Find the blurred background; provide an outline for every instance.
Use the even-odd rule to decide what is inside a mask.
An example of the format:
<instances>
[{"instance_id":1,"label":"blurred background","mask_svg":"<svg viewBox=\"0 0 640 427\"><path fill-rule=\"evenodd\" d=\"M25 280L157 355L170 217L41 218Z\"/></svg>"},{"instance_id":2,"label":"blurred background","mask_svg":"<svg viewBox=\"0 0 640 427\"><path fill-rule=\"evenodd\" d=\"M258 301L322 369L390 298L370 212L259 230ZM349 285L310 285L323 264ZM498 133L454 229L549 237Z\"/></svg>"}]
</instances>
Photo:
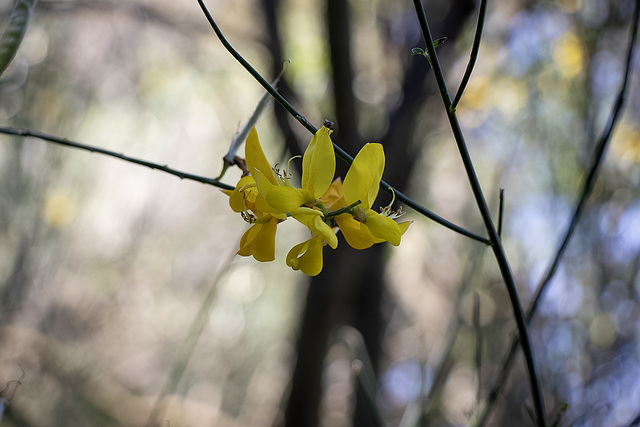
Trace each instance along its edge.
<instances>
[{"instance_id":1,"label":"blurred background","mask_svg":"<svg viewBox=\"0 0 640 427\"><path fill-rule=\"evenodd\" d=\"M96 154L47 144L41 140L0 135L0 388L6 405L0 426L395 426L532 425L530 389L520 352L486 419L482 409L501 372L515 329L511 306L491 249L429 221L407 208L403 219L413 221L400 246L378 245L366 251L355 251L341 238L336 252L325 248L325 270L313 280L285 266L286 251L307 238L302 226L289 220L278 227L275 262L263 263L234 255L247 224L228 207L228 198L216 188ZM0 125L40 131L155 162L198 175L217 177L230 143L254 110L263 90L224 49L208 25L196 1L39 0L18 56L0 79ZM528 305L566 230L594 150L622 81L633 6L632 0L490 1L478 63L457 111L481 182L497 222L499 188L505 188L503 240L524 307ZM316 127L326 118L335 122L334 140L353 156L366 141L383 142L387 158L385 179L434 212L478 234L485 234L426 59L410 51L424 45L411 1L210 0L205 3L231 43L269 80L289 61L278 89ZM626 109L613 136L596 186L568 250L531 324L530 332L550 420L561 426L635 426L640 415L640 105L637 72L631 75ZM449 38L439 51L450 89L454 93L467 65L479 6L474 0L429 1L425 7L434 38ZM280 107L271 105L256 125L269 160L282 163L303 151L312 136ZM14 1L0 0L0 29L5 27ZM235 186L241 171L229 169L223 181ZM389 195L381 193L376 204L388 205ZM633 70L640 70L640 56L636 51ZM346 165L339 160L338 174L344 176Z\"/></svg>"}]
</instances>

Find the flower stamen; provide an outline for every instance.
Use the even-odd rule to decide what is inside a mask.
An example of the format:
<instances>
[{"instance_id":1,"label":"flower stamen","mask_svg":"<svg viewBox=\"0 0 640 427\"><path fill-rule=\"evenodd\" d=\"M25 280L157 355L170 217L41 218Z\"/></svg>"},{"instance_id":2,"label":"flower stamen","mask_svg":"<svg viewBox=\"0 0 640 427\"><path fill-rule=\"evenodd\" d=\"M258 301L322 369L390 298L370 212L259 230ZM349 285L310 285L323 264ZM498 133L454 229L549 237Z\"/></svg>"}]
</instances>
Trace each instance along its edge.
<instances>
[{"instance_id":1,"label":"flower stamen","mask_svg":"<svg viewBox=\"0 0 640 427\"><path fill-rule=\"evenodd\" d=\"M380 214L389 218L393 219L401 217L404 213L402 210L402 206L400 206L396 211L392 210L392 207L395 201L395 193L393 189L394 188L389 187L388 188L392 193L392 199L389 205L380 208Z\"/></svg>"},{"instance_id":2,"label":"flower stamen","mask_svg":"<svg viewBox=\"0 0 640 427\"><path fill-rule=\"evenodd\" d=\"M242 219L246 222L250 224L254 224L257 220L257 218L253 213L248 210L244 210L240 212Z\"/></svg>"}]
</instances>

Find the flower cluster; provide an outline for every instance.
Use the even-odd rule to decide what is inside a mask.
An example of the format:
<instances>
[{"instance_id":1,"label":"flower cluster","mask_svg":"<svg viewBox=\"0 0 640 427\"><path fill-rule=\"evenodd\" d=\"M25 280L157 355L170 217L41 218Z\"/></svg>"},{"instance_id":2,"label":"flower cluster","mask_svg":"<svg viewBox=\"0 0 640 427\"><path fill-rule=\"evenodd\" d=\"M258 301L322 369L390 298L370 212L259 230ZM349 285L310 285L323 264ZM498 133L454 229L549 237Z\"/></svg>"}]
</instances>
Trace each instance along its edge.
<instances>
[{"instance_id":1,"label":"flower cluster","mask_svg":"<svg viewBox=\"0 0 640 427\"><path fill-rule=\"evenodd\" d=\"M396 223L393 218L397 216L388 206L380 214L371 208L377 196L385 162L382 145L375 143L367 143L355 158L343 182L338 178L334 180L335 168L335 155L330 136L331 130L323 126L312 138L303 156L302 165L301 189L292 185L289 173L271 166L262 149L255 128L251 129L246 142L246 157L247 173L239 181L234 190L228 191L230 207L252 225L241 238L238 254L244 256L252 256L259 261L273 261L275 257L275 237L277 225L291 216L310 230L312 238L294 246L285 257L287 265L308 275L315 276L323 269L322 249L325 243L335 250L338 244L336 233L339 229L349 245L357 249L365 249L376 243L387 241L397 246L411 222Z\"/></svg>"}]
</instances>

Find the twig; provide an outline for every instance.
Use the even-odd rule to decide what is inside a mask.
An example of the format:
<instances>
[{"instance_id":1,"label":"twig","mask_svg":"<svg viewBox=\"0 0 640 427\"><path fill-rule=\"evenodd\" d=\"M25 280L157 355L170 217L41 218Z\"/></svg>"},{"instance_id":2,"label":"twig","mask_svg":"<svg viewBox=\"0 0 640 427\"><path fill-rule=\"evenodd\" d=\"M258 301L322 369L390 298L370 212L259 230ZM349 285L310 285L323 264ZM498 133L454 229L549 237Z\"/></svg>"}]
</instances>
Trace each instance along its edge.
<instances>
[{"instance_id":1,"label":"twig","mask_svg":"<svg viewBox=\"0 0 640 427\"><path fill-rule=\"evenodd\" d=\"M178 347L164 385L160 393L157 397L151 412L147 421L147 426L151 427L158 426L163 416L168 405L165 399L175 392L182 378L193 353L200 339L202 333L210 317L211 309L216 299L219 282L227 275L233 266L232 261L236 254L232 251L227 257L226 261L220 268L201 304L182 342Z\"/></svg>"},{"instance_id":2,"label":"twig","mask_svg":"<svg viewBox=\"0 0 640 427\"><path fill-rule=\"evenodd\" d=\"M475 199L487 230L493 251L504 281L508 291L522 345L523 352L527 367L537 420L541 427L546 427L546 414L543 397L537 374L531 345L524 314L519 300L514 279L499 236L494 225L484 196L473 166L460 125L454 112L450 111L451 101L433 42L429 27L421 0L414 0L416 12L426 43L426 47L429 54L439 89L463 164Z\"/></svg>"},{"instance_id":3,"label":"twig","mask_svg":"<svg viewBox=\"0 0 640 427\"><path fill-rule=\"evenodd\" d=\"M469 81L478 56L484 23L487 5L487 0L481 0L477 25L469 61L464 75L459 88L453 101L449 108L450 112L454 113L466 87Z\"/></svg>"},{"instance_id":4,"label":"twig","mask_svg":"<svg viewBox=\"0 0 640 427\"><path fill-rule=\"evenodd\" d=\"M263 87L270 94L274 97L279 104L283 107L308 130L314 134L318 129L314 126L302 115L281 95L269 84L265 78L260 75L233 47L224 36L220 29L202 0L197 0L210 25L223 45L229 52ZM426 217L458 233L483 243L489 245L490 241L486 238L470 232L446 220L417 203L390 185L385 181L381 179L380 186L382 189L390 194L395 193L397 199ZM341 148L334 143L333 145L337 155L350 165L353 161L353 158Z\"/></svg>"},{"instance_id":5,"label":"twig","mask_svg":"<svg viewBox=\"0 0 640 427\"><path fill-rule=\"evenodd\" d=\"M235 187L221 182L215 179L199 176L192 174L179 171L171 168L166 165L162 165L128 156L104 149L80 143L35 131L5 127L0 127L0 133L3 134L25 137L32 137L56 144L97 153L117 158L124 161L144 166L177 176L181 179L191 180L229 190L233 190Z\"/></svg>"},{"instance_id":6,"label":"twig","mask_svg":"<svg viewBox=\"0 0 640 427\"><path fill-rule=\"evenodd\" d=\"M473 298L473 324L475 335L475 366L477 382L477 390L476 403L479 407L480 403L482 378L481 373L482 351L482 330L480 324L480 302L478 293L474 291Z\"/></svg>"},{"instance_id":7,"label":"twig","mask_svg":"<svg viewBox=\"0 0 640 427\"><path fill-rule=\"evenodd\" d=\"M612 109L612 113L594 152L590 168L583 183L582 190L569 225L553 258L543 278L537 288L534 297L529 306L526 317L527 323L531 322L537 311L538 305L557 269L564 253L580 219L589 196L592 190L609 141L622 110L631 72L634 47L637 36L640 19L640 0L636 0L632 27L627 52L624 79ZM477 426L482 427L485 423L510 371L518 344L517 335L512 342L499 377L489 395L482 415L479 419Z\"/></svg>"},{"instance_id":8,"label":"twig","mask_svg":"<svg viewBox=\"0 0 640 427\"><path fill-rule=\"evenodd\" d=\"M499 208L498 221L497 232L499 237L502 238L503 221L504 207L504 189L500 188L499 199Z\"/></svg>"}]
</instances>

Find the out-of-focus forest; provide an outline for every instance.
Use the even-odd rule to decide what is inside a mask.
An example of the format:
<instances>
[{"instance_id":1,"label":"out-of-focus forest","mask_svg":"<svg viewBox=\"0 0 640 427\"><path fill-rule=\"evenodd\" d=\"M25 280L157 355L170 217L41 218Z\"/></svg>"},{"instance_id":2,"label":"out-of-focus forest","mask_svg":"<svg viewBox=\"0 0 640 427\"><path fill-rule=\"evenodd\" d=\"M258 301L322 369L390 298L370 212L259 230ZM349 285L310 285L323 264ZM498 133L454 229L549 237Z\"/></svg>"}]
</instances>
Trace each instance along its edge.
<instances>
[{"instance_id":1,"label":"out-of-focus forest","mask_svg":"<svg viewBox=\"0 0 640 427\"><path fill-rule=\"evenodd\" d=\"M312 279L284 265L289 248L307 238L302 226L289 220L278 227L275 262L265 263L234 255L246 226L220 189L91 152L53 145L39 139L0 135L0 386L1 426L394 426L536 426L529 381L520 350L509 369L504 361L517 330L506 289L491 248L434 223L405 206L403 219L414 221L397 248L385 243L359 252L341 238L337 251L324 249L324 271ZM253 112L265 90L221 46L196 1L39 0L16 58L0 79L0 125L42 132L213 178L219 175L230 143ZM500 188L504 189L502 239L524 309L528 306L565 233L622 81L634 7L633 0L489 1L478 60L457 112L482 187L497 223ZM411 1L207 0L206 5L230 43L269 81L285 70L276 88L312 123L335 122L334 141L353 156L368 141L382 142L386 156L385 180L437 214L477 234L486 235L427 59L410 51L425 45ZM628 426L640 424L640 58L636 50L622 116L616 126L592 192L571 241L528 327L549 421L554 426ZM480 2L427 0L424 5L434 38L448 37L437 51L450 89L455 93L468 63ZM312 135L273 101L255 124L268 159L282 163L303 152ZM15 1L0 0L0 34L7 22ZM234 187L242 171L230 167L222 180ZM386 206L392 197L381 191L375 205ZM338 159L338 176L348 167Z\"/></svg>"}]
</instances>

